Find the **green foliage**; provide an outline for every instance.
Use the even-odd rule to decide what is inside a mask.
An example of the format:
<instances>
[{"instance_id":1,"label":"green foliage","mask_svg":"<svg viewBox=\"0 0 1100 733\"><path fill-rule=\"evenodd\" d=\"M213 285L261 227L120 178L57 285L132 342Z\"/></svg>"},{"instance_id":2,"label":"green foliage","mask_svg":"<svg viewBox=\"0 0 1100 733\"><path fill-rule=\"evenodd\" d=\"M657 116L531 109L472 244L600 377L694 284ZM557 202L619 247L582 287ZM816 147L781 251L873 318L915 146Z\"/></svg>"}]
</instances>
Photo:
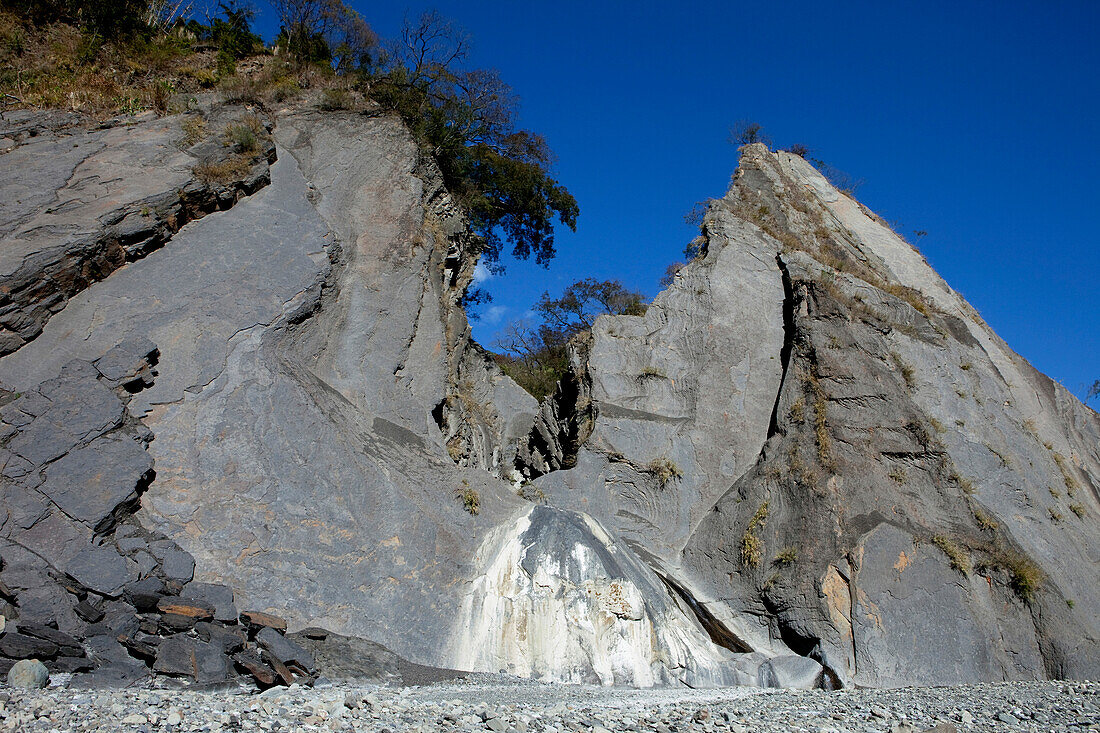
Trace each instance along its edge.
<instances>
[{"instance_id":1,"label":"green foliage","mask_svg":"<svg viewBox=\"0 0 1100 733\"><path fill-rule=\"evenodd\" d=\"M1003 549L995 556L995 563L1009 574L1009 586L1025 601L1030 602L1034 597L1044 579L1044 575L1038 566L1029 558L1018 552L1008 549Z\"/></svg>"},{"instance_id":2,"label":"green foliage","mask_svg":"<svg viewBox=\"0 0 1100 733\"><path fill-rule=\"evenodd\" d=\"M766 524L769 503L765 500L755 512L742 536L740 544L740 555L742 564L751 567L759 566L763 558L764 544L756 530L763 528Z\"/></svg>"},{"instance_id":3,"label":"green foliage","mask_svg":"<svg viewBox=\"0 0 1100 733\"><path fill-rule=\"evenodd\" d=\"M282 27L275 44L284 49L298 64L322 64L330 67L339 74L371 65L371 55L377 43L377 37L364 19L341 0L270 0Z\"/></svg>"},{"instance_id":4,"label":"green foliage","mask_svg":"<svg viewBox=\"0 0 1100 733\"><path fill-rule=\"evenodd\" d=\"M226 129L226 135L227 141L238 153L251 153L256 152L259 148L259 141L256 135L248 126L241 124L229 124Z\"/></svg>"},{"instance_id":5,"label":"green foliage","mask_svg":"<svg viewBox=\"0 0 1100 733\"><path fill-rule=\"evenodd\" d=\"M672 263L667 266L665 272L659 280L659 286L663 289L671 286L675 280L675 278L682 268L686 266L686 263L677 261Z\"/></svg>"},{"instance_id":6,"label":"green foliage","mask_svg":"<svg viewBox=\"0 0 1100 733\"><path fill-rule=\"evenodd\" d=\"M5 7L19 14L37 25L59 22L69 23L90 33L105 37L128 36L148 30L150 4L148 0L5 0Z\"/></svg>"},{"instance_id":7,"label":"green foliage","mask_svg":"<svg viewBox=\"0 0 1100 733\"><path fill-rule=\"evenodd\" d=\"M775 558L775 564L784 567L794 564L798 559L799 554L797 547L789 546L780 551Z\"/></svg>"},{"instance_id":8,"label":"green foliage","mask_svg":"<svg viewBox=\"0 0 1100 733\"><path fill-rule=\"evenodd\" d=\"M514 127L517 99L495 72L483 70L464 71L457 67L466 54L467 38L435 13L428 13L414 26L407 23L393 52L382 59L367 76L371 96L385 108L396 111L406 122L423 148L436 159L449 190L461 201L472 226L483 242L485 260L497 264L505 241L512 242L512 255L519 259L532 258L545 267L554 256L554 218L574 230L580 209L572 195L548 174L554 156L542 136Z\"/></svg>"},{"instance_id":9,"label":"green foliage","mask_svg":"<svg viewBox=\"0 0 1100 733\"><path fill-rule=\"evenodd\" d=\"M835 460L832 453L831 435L828 428L827 410L828 396L815 373L810 373L806 379L805 388L813 396L814 422L814 432L817 449L818 459L821 465L828 470L835 470Z\"/></svg>"},{"instance_id":10,"label":"green foliage","mask_svg":"<svg viewBox=\"0 0 1100 733\"><path fill-rule=\"evenodd\" d=\"M975 508L972 513L979 527L986 531L995 531L998 527L998 523L994 520L990 516L980 509Z\"/></svg>"},{"instance_id":11,"label":"green foliage","mask_svg":"<svg viewBox=\"0 0 1100 733\"><path fill-rule=\"evenodd\" d=\"M212 19L208 25L203 24L194 18L190 18L183 25L184 29L195 36L199 41L214 44L217 49L217 63L219 75L226 76L235 73L236 61L253 54L263 47L262 39L251 31L251 24L256 14L251 7L236 0L226 0L217 4L221 15Z\"/></svg>"},{"instance_id":12,"label":"green foliage","mask_svg":"<svg viewBox=\"0 0 1100 733\"><path fill-rule=\"evenodd\" d=\"M198 114L188 114L184 121L179 123L179 127L184 131L184 139L181 144L185 147L189 147L206 137L207 126L205 117L199 112Z\"/></svg>"},{"instance_id":13,"label":"green foliage","mask_svg":"<svg viewBox=\"0 0 1100 733\"><path fill-rule=\"evenodd\" d=\"M738 146L742 146L755 143L763 143L770 148L772 145L772 140L764 131L760 124L749 120L741 120L736 123L730 128L729 135L729 142Z\"/></svg>"},{"instance_id":14,"label":"green foliage","mask_svg":"<svg viewBox=\"0 0 1100 733\"><path fill-rule=\"evenodd\" d=\"M456 496L460 501L467 512L473 515L478 515L480 511L480 495L477 490L469 486L468 481L464 479L461 486L457 487L455 491Z\"/></svg>"},{"instance_id":15,"label":"green foliage","mask_svg":"<svg viewBox=\"0 0 1100 733\"><path fill-rule=\"evenodd\" d=\"M788 412L788 416L792 423L797 424L803 424L805 417L805 398L801 396L796 401L791 404Z\"/></svg>"},{"instance_id":16,"label":"green foliage","mask_svg":"<svg viewBox=\"0 0 1100 733\"><path fill-rule=\"evenodd\" d=\"M352 104L351 94L348 90L341 88L329 88L322 91L321 109L332 111L333 110L342 110L351 108Z\"/></svg>"},{"instance_id":17,"label":"green foliage","mask_svg":"<svg viewBox=\"0 0 1100 733\"><path fill-rule=\"evenodd\" d=\"M570 367L568 342L589 329L599 315L641 315L646 311L642 294L626 289L619 280L599 281L588 277L567 287L559 298L552 298L545 292L533 309L541 322L536 325L521 321L511 323L494 344L502 353L494 357L501 369L536 398L541 399L551 393Z\"/></svg>"},{"instance_id":18,"label":"green foliage","mask_svg":"<svg viewBox=\"0 0 1100 733\"><path fill-rule=\"evenodd\" d=\"M907 387L911 389L915 387L915 373L913 367L903 360L900 355L895 352L891 352L891 357L896 367L901 374Z\"/></svg>"},{"instance_id":19,"label":"green foliage","mask_svg":"<svg viewBox=\"0 0 1100 733\"><path fill-rule=\"evenodd\" d=\"M1061 474L1069 496L1074 496L1080 487L1079 483L1075 476L1071 472L1069 464L1065 458L1061 453L1055 451L1051 451L1054 460Z\"/></svg>"}]
</instances>

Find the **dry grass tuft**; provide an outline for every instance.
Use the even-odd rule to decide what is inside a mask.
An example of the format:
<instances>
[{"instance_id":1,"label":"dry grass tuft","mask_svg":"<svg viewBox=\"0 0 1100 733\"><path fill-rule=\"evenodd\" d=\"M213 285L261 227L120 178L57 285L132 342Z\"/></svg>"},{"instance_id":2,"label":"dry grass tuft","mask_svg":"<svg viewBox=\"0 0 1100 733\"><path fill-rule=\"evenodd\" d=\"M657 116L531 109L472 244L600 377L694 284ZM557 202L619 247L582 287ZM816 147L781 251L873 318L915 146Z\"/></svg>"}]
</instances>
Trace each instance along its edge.
<instances>
[{"instance_id":1,"label":"dry grass tuft","mask_svg":"<svg viewBox=\"0 0 1100 733\"><path fill-rule=\"evenodd\" d=\"M964 549L947 537L943 535L937 535L932 538L932 543L944 553L948 558L952 568L964 574L969 573L972 567L969 557Z\"/></svg>"},{"instance_id":2,"label":"dry grass tuft","mask_svg":"<svg viewBox=\"0 0 1100 733\"><path fill-rule=\"evenodd\" d=\"M683 473L675 463L670 459L666 457L662 457L651 460L646 466L644 470L655 478L662 489L674 480L679 480L683 477Z\"/></svg>"},{"instance_id":3,"label":"dry grass tuft","mask_svg":"<svg viewBox=\"0 0 1100 733\"><path fill-rule=\"evenodd\" d=\"M763 558L764 544L757 531L766 525L769 504L766 500L757 510L752 517L741 539L740 548L740 555L742 564L751 567L759 566Z\"/></svg>"}]
</instances>

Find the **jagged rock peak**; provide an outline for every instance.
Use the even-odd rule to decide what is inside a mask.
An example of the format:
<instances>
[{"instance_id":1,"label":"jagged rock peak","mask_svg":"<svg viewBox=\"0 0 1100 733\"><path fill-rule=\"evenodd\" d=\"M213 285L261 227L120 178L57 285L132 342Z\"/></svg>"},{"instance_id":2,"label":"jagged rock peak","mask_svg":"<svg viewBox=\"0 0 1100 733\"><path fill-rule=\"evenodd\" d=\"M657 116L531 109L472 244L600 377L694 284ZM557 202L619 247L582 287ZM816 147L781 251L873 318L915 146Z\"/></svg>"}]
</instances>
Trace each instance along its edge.
<instances>
[{"instance_id":1,"label":"jagged rock peak","mask_svg":"<svg viewBox=\"0 0 1100 733\"><path fill-rule=\"evenodd\" d=\"M691 592L701 611L756 649L788 649L820 661L838 684L895 685L1096 674L1100 660L1096 620L1100 536L1097 528L1100 425L1096 414L1012 352L906 241L798 156L750 144L726 196L711 203L703 223L698 258L682 270L643 317L600 317L585 350L575 353L576 373L589 387L577 409L554 403L552 424L567 424L572 413L596 414L587 438L570 457L574 468L542 476L534 484L551 503L584 509Z\"/></svg>"}]
</instances>

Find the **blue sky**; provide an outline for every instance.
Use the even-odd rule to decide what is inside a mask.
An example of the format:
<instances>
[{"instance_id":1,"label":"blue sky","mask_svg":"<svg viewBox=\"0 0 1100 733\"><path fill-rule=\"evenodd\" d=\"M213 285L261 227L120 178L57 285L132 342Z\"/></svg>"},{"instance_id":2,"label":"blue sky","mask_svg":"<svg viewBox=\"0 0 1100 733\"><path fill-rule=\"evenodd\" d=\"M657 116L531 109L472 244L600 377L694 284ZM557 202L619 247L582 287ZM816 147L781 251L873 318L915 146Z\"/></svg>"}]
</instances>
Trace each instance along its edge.
<instances>
[{"instance_id":1,"label":"blue sky","mask_svg":"<svg viewBox=\"0 0 1100 733\"><path fill-rule=\"evenodd\" d=\"M434 7L473 34L470 66L496 68L522 98L522 126L544 134L559 157L554 174L573 192L582 209L576 234L559 227L558 256L547 271L529 263L507 262L507 274L485 282L495 301L474 326L476 338L490 346L498 329L525 312L545 289L555 294L579 277L616 278L652 297L667 264L678 259L694 232L682 219L695 201L724 194L736 164L736 150L727 142L728 128L742 118L760 122L778 145L806 143L820 158L864 181L857 197L904 233L927 230L919 247L934 267L973 304L1011 347L1080 396L1100 374L1100 302L1095 276L1100 270L1100 183L1100 2L1082 2L641 2L500 2L370 3L351 1L382 37L396 35L403 17ZM262 34L273 35L269 10L260 0Z\"/></svg>"}]
</instances>

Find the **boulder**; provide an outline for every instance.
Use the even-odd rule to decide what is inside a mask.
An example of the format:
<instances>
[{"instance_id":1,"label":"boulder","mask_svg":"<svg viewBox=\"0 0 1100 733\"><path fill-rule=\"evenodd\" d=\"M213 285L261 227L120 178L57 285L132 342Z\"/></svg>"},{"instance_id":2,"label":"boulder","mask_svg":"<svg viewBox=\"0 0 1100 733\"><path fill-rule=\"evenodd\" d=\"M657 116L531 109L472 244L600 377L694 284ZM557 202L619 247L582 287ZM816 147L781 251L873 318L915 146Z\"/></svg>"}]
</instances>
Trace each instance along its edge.
<instances>
[{"instance_id":1,"label":"boulder","mask_svg":"<svg viewBox=\"0 0 1100 733\"><path fill-rule=\"evenodd\" d=\"M156 610L160 601L168 593L165 584L158 578L151 577L128 584L125 588L125 598L140 612L151 612Z\"/></svg>"},{"instance_id":2,"label":"boulder","mask_svg":"<svg viewBox=\"0 0 1100 733\"><path fill-rule=\"evenodd\" d=\"M307 651L272 628L262 628L256 636L256 642L273 657L285 666L298 668L307 674L312 674L315 670L315 663L313 658Z\"/></svg>"},{"instance_id":3,"label":"boulder","mask_svg":"<svg viewBox=\"0 0 1100 733\"><path fill-rule=\"evenodd\" d=\"M217 621L227 623L235 623L238 618L238 612L235 602L233 590L227 585L197 582L192 581L186 584L180 593L181 598L198 601L213 607L213 618Z\"/></svg>"},{"instance_id":4,"label":"boulder","mask_svg":"<svg viewBox=\"0 0 1100 733\"><path fill-rule=\"evenodd\" d=\"M254 677L259 684L263 686L270 686L274 684L276 680L276 673L267 665L262 661L259 655L251 651L243 651L236 654L233 658L234 662Z\"/></svg>"},{"instance_id":5,"label":"boulder","mask_svg":"<svg viewBox=\"0 0 1100 733\"><path fill-rule=\"evenodd\" d=\"M160 561L162 573L168 580L183 583L187 583L192 580L195 568L194 558L170 540L161 540L153 542L150 546L150 552Z\"/></svg>"},{"instance_id":6,"label":"boulder","mask_svg":"<svg viewBox=\"0 0 1100 733\"><path fill-rule=\"evenodd\" d=\"M16 688L31 689L40 689L46 687L49 679L49 672L44 664L36 659L24 659L15 663L8 672L7 679L9 685Z\"/></svg>"},{"instance_id":7,"label":"boulder","mask_svg":"<svg viewBox=\"0 0 1100 733\"><path fill-rule=\"evenodd\" d=\"M189 677L199 683L209 683L225 681L228 674L227 660L223 650L220 646L204 642L181 635L176 635L163 640L159 643L153 668L155 671L172 676Z\"/></svg>"},{"instance_id":8,"label":"boulder","mask_svg":"<svg viewBox=\"0 0 1100 733\"><path fill-rule=\"evenodd\" d=\"M68 634L47 626L31 623L20 623L17 628L20 634L36 638L57 645L60 656L76 656L81 657L85 655L84 650L80 642Z\"/></svg>"},{"instance_id":9,"label":"boulder","mask_svg":"<svg viewBox=\"0 0 1100 733\"><path fill-rule=\"evenodd\" d=\"M287 626L287 622L284 618L263 612L257 611L245 611L240 614L241 622L251 627L258 629L269 628L279 632L285 633Z\"/></svg>"},{"instance_id":10,"label":"boulder","mask_svg":"<svg viewBox=\"0 0 1100 733\"><path fill-rule=\"evenodd\" d=\"M197 621L201 621L214 619L214 606L201 600L184 599L176 597L161 597L157 604L157 610L163 614L171 614L192 619L192 625Z\"/></svg>"},{"instance_id":11,"label":"boulder","mask_svg":"<svg viewBox=\"0 0 1100 733\"><path fill-rule=\"evenodd\" d=\"M199 638L210 643L221 646L227 654L234 654L241 650L247 641L246 635L241 628L233 626L224 626L220 624L201 621L194 625L195 632Z\"/></svg>"},{"instance_id":12,"label":"boulder","mask_svg":"<svg viewBox=\"0 0 1100 733\"><path fill-rule=\"evenodd\" d=\"M762 665L760 672L762 684L769 687L804 689L812 689L820 686L823 672L822 665L813 659L795 655L783 655L769 660Z\"/></svg>"}]
</instances>

